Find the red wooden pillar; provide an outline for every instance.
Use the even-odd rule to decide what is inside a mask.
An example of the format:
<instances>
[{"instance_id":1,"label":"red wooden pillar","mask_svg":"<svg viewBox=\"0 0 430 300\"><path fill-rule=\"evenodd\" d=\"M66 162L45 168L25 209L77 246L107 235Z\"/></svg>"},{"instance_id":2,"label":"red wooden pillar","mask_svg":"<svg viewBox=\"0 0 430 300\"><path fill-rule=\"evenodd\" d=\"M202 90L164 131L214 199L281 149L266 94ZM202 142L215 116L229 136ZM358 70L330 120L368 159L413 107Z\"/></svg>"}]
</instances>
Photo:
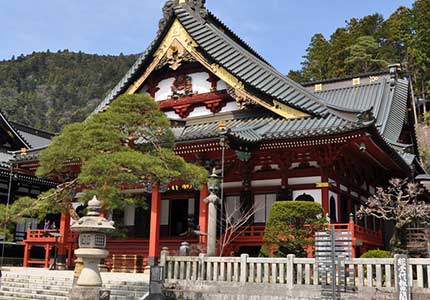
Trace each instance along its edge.
<instances>
[{"instance_id":1,"label":"red wooden pillar","mask_svg":"<svg viewBox=\"0 0 430 300\"><path fill-rule=\"evenodd\" d=\"M50 257L50 253L51 247L49 244L46 244L44 248L45 248L45 253L44 268L49 268Z\"/></svg>"},{"instance_id":2,"label":"red wooden pillar","mask_svg":"<svg viewBox=\"0 0 430 300\"><path fill-rule=\"evenodd\" d=\"M23 266L23 267L27 267L29 266L29 262L31 247L32 246L27 243L25 243L24 251ZM29 232L29 230L28 228L27 232ZM29 233L26 235L28 236Z\"/></svg>"},{"instance_id":3,"label":"red wooden pillar","mask_svg":"<svg viewBox=\"0 0 430 300\"><path fill-rule=\"evenodd\" d=\"M150 226L149 249L149 257L154 259L158 256L160 229L160 213L161 199L158 185L154 185L152 188L151 204L150 221Z\"/></svg>"},{"instance_id":4,"label":"red wooden pillar","mask_svg":"<svg viewBox=\"0 0 430 300\"><path fill-rule=\"evenodd\" d=\"M61 213L59 232L61 236L59 239L58 251L58 255L64 255L64 257L67 253L67 245L68 237L70 234L70 217L69 213L65 210Z\"/></svg>"},{"instance_id":5,"label":"red wooden pillar","mask_svg":"<svg viewBox=\"0 0 430 300\"><path fill-rule=\"evenodd\" d=\"M207 233L208 229L208 216L207 212L208 210L208 206L204 201L204 200L209 194L208 188L206 184L201 186L200 191L199 215L199 230L203 232ZM207 241L207 236L200 236L200 240L198 241L202 244L205 244Z\"/></svg>"},{"instance_id":6,"label":"red wooden pillar","mask_svg":"<svg viewBox=\"0 0 430 300\"><path fill-rule=\"evenodd\" d=\"M348 230L351 232L352 236L352 258L356 258L356 245L355 230L355 226L353 217L351 216L349 220L348 226Z\"/></svg>"},{"instance_id":7,"label":"red wooden pillar","mask_svg":"<svg viewBox=\"0 0 430 300\"><path fill-rule=\"evenodd\" d=\"M321 168L321 179L322 177L321 192L322 197L321 200L321 204L324 211L324 214L326 214L330 213L329 194L329 186L328 182L327 169L325 168Z\"/></svg>"},{"instance_id":8,"label":"red wooden pillar","mask_svg":"<svg viewBox=\"0 0 430 300\"><path fill-rule=\"evenodd\" d=\"M322 206L325 214L329 213L330 208L329 207L329 188L327 187L323 187L321 188L322 198Z\"/></svg>"}]
</instances>

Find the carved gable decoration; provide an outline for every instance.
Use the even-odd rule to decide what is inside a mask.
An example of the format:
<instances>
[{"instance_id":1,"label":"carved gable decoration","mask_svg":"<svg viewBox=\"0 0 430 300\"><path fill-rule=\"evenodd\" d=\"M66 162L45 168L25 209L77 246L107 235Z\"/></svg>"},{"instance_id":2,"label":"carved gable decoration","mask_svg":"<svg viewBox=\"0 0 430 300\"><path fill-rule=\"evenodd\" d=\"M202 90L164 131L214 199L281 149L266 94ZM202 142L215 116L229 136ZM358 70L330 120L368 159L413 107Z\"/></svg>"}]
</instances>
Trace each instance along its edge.
<instances>
[{"instance_id":1,"label":"carved gable decoration","mask_svg":"<svg viewBox=\"0 0 430 300\"><path fill-rule=\"evenodd\" d=\"M179 41L175 39L172 43L156 68L157 70L167 65L173 70L177 70L184 62L194 62L196 61L192 56L182 45Z\"/></svg>"},{"instance_id":2,"label":"carved gable decoration","mask_svg":"<svg viewBox=\"0 0 430 300\"><path fill-rule=\"evenodd\" d=\"M207 60L198 48L197 44L178 20L177 18L173 22L153 56L153 60L143 72L139 79L129 86L126 92L128 94L133 94L140 88L154 70L159 70L167 65L174 71L178 70L185 62L197 62L205 69L210 72L212 76L224 81L229 88L228 94L235 99L241 109L245 108L248 106L258 105L286 118L299 118L307 116L307 114L285 105L281 105L273 100L273 103L261 99L246 89L244 83L222 66ZM193 95L192 79L188 77L181 77L178 75L171 87L171 98L176 99ZM225 104L225 100L207 104L208 109L214 113L218 113ZM190 104L185 107L181 107L180 112L183 116L190 112ZM187 1L188 5L192 6L192 9L198 10L200 1L195 4ZM167 4L165 12L168 16L170 8ZM214 92L216 88L216 81L213 86Z\"/></svg>"},{"instance_id":3,"label":"carved gable decoration","mask_svg":"<svg viewBox=\"0 0 430 300\"><path fill-rule=\"evenodd\" d=\"M192 79L190 76L186 75L180 75L175 78L175 79L171 87L172 94L172 98L175 99L186 96L190 96L193 94L192 83Z\"/></svg>"}]
</instances>

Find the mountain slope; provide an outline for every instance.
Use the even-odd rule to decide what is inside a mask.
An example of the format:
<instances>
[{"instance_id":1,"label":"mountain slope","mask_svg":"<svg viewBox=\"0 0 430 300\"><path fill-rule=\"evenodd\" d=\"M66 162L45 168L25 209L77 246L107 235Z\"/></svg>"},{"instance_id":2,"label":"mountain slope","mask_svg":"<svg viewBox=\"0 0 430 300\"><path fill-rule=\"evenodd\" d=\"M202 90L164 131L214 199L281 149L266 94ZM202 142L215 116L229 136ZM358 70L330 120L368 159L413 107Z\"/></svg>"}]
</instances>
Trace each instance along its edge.
<instances>
[{"instance_id":1,"label":"mountain slope","mask_svg":"<svg viewBox=\"0 0 430 300\"><path fill-rule=\"evenodd\" d=\"M0 108L10 120L26 125L58 133L62 127L69 123L83 120L96 106L110 89L119 81L136 59L135 55L106 56L85 54L81 52L75 53L65 50L57 53L41 52L0 62Z\"/></svg>"}]
</instances>

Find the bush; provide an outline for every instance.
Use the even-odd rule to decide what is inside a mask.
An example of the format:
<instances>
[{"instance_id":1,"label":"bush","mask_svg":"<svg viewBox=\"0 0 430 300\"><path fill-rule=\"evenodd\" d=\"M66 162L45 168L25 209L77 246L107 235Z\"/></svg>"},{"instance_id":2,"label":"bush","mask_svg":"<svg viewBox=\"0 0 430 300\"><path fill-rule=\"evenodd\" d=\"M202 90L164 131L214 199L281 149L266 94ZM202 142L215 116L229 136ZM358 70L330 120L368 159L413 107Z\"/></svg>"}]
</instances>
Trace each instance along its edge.
<instances>
[{"instance_id":1,"label":"bush","mask_svg":"<svg viewBox=\"0 0 430 300\"><path fill-rule=\"evenodd\" d=\"M312 202L302 201L281 201L273 203L265 229L264 238L263 236L264 244L259 255L264 256L285 256L288 254L294 254L299 257L306 257L304 247L313 244L315 231L323 229L325 222L323 210L320 204Z\"/></svg>"},{"instance_id":2,"label":"bush","mask_svg":"<svg viewBox=\"0 0 430 300\"><path fill-rule=\"evenodd\" d=\"M391 256L391 255L390 251L380 250L381 249L378 249L374 250L370 250L363 254L360 258L390 258Z\"/></svg>"},{"instance_id":3,"label":"bush","mask_svg":"<svg viewBox=\"0 0 430 300\"><path fill-rule=\"evenodd\" d=\"M425 125L430 126L430 112L425 112L423 118L424 116L424 121Z\"/></svg>"}]
</instances>

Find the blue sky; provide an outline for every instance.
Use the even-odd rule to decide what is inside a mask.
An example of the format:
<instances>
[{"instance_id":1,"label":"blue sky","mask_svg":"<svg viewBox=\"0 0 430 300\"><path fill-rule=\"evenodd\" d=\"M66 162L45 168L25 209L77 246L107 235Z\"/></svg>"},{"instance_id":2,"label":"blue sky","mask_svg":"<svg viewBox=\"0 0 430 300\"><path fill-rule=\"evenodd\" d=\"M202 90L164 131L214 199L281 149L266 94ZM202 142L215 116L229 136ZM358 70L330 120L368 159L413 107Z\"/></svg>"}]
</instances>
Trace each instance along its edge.
<instances>
[{"instance_id":1,"label":"blue sky","mask_svg":"<svg viewBox=\"0 0 430 300\"><path fill-rule=\"evenodd\" d=\"M26 54L36 51L67 49L74 51L80 50L87 53L110 54L125 54L142 52L152 40L157 29L164 0L0 0L0 60L10 58L14 55ZM378 12L388 17L399 5L412 6L413 0L207 0L206 6L226 24L283 73L287 73L291 69L300 68L300 63L313 33L322 32L327 38L337 27L345 25L345 21L353 17L359 17Z\"/></svg>"}]
</instances>

